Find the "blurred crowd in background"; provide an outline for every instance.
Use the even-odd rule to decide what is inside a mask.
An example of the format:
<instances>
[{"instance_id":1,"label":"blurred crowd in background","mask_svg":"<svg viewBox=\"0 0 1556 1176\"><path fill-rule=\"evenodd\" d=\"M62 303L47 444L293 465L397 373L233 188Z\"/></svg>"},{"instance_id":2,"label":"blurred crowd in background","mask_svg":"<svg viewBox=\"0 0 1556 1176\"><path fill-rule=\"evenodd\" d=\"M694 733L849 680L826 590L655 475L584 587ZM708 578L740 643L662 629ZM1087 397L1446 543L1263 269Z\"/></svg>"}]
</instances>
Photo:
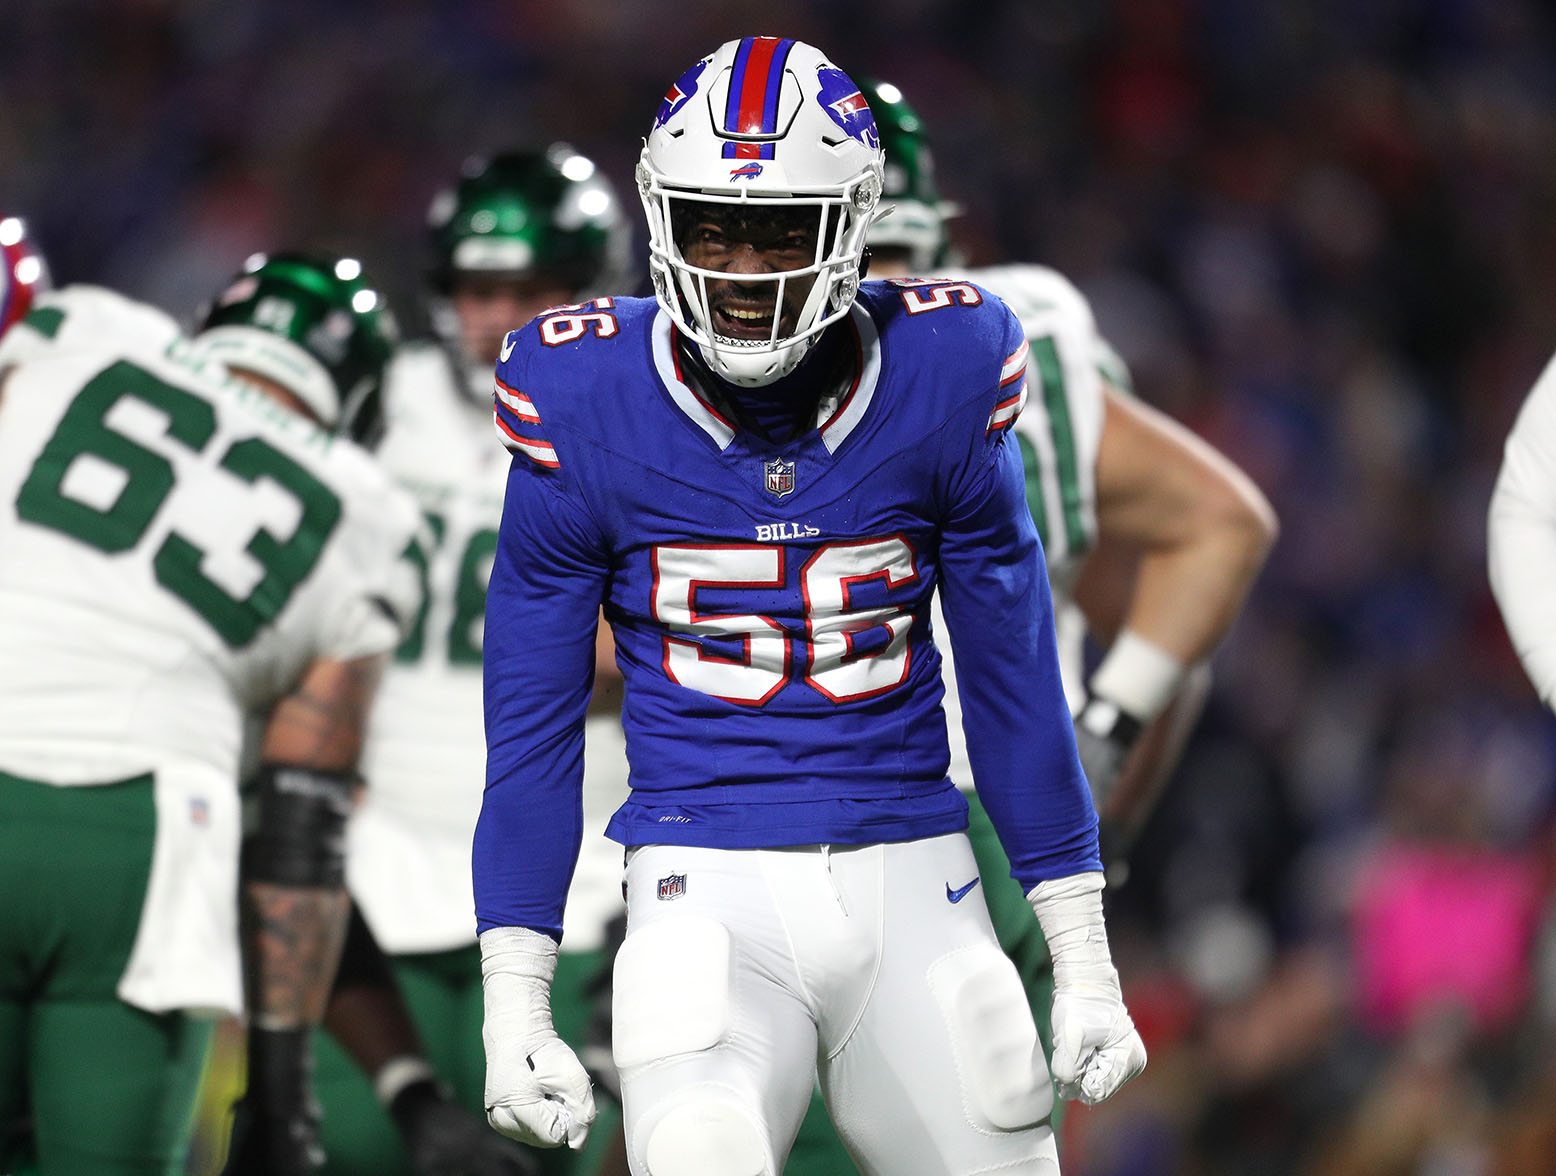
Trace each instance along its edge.
<instances>
[{"instance_id":1,"label":"blurred crowd in background","mask_svg":"<svg viewBox=\"0 0 1556 1176\"><path fill-rule=\"evenodd\" d=\"M967 261L1042 260L1069 275L1092 300L1101 327L1131 366L1137 393L1207 437L1248 471L1280 511L1283 533L1245 615L1217 659L1210 706L1112 904L1112 932L1129 1002L1152 1052L1148 1071L1107 1106L1072 1115L1064 1142L1069 1176L1550 1173L1556 1157L1556 937L1550 934L1556 727L1521 674L1485 582L1485 511L1506 431L1556 338L1556 17L1534 0L796 0L774 9L691 0L331 0L9 0L0 7L0 211L26 216L59 281L102 282L186 316L251 252L283 245L323 245L360 255L412 329L419 323L426 205L471 154L566 139L594 158L628 199L640 140L670 79L730 36L774 32L816 43L849 73L894 81L923 117L937 152L942 192L963 206L954 237Z\"/></svg>"}]
</instances>

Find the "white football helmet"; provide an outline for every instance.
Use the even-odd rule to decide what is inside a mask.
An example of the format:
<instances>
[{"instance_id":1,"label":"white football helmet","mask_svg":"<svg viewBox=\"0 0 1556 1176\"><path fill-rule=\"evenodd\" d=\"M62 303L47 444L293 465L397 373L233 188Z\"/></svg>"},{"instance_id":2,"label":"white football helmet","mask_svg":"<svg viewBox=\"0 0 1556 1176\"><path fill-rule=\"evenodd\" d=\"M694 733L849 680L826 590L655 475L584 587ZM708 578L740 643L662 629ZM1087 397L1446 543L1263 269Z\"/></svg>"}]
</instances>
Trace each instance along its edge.
<instances>
[{"instance_id":1,"label":"white football helmet","mask_svg":"<svg viewBox=\"0 0 1556 1176\"><path fill-rule=\"evenodd\" d=\"M812 46L788 38L750 37L727 43L685 72L664 97L640 158L636 178L649 226L650 270L658 302L718 375L739 386L760 386L781 378L797 366L823 329L846 314L857 292L867 229L881 211L883 159L874 118L858 86ZM807 267L764 274L739 274L737 280L774 283L776 306L781 307L788 284L815 274L815 282L789 333L781 334L783 315L775 312L767 339L735 339L715 332L707 282L732 276L688 264L675 234L676 216L699 204L814 208L818 228L816 254Z\"/></svg>"}]
</instances>

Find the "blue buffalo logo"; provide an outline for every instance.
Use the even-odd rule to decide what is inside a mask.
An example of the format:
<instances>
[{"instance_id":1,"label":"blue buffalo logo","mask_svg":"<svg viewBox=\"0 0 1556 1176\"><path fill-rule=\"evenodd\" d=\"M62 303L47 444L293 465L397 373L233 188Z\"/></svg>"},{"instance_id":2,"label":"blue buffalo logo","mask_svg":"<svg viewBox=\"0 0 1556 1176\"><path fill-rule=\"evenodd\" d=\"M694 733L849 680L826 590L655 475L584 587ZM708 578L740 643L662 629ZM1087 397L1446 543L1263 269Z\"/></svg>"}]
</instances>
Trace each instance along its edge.
<instances>
[{"instance_id":1,"label":"blue buffalo logo","mask_svg":"<svg viewBox=\"0 0 1556 1176\"><path fill-rule=\"evenodd\" d=\"M699 79L706 67L708 61L704 60L698 62L685 72L669 89L659 105L654 124L656 128L662 126L681 109L697 91Z\"/></svg>"},{"instance_id":2,"label":"blue buffalo logo","mask_svg":"<svg viewBox=\"0 0 1556 1176\"><path fill-rule=\"evenodd\" d=\"M847 134L872 149L878 149L880 144L876 122L865 98L857 85L845 73L833 67L823 67L817 72L820 85L818 99L830 118Z\"/></svg>"},{"instance_id":3,"label":"blue buffalo logo","mask_svg":"<svg viewBox=\"0 0 1556 1176\"><path fill-rule=\"evenodd\" d=\"M754 179L761 175L762 167L759 162L753 161L739 168L731 171L729 179L732 183L738 179Z\"/></svg>"}]
</instances>

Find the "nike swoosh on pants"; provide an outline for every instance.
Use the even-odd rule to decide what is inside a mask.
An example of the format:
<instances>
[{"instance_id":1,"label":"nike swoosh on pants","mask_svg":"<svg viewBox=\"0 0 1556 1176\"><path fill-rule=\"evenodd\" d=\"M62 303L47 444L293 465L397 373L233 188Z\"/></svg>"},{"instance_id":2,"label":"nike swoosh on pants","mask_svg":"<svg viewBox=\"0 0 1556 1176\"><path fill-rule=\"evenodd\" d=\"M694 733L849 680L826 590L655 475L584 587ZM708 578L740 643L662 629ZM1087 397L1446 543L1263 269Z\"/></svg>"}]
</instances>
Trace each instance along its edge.
<instances>
[{"instance_id":1,"label":"nike swoosh on pants","mask_svg":"<svg viewBox=\"0 0 1556 1176\"><path fill-rule=\"evenodd\" d=\"M953 891L949 883L946 884L946 896L949 902L954 904L960 902L977 884L980 878L976 876L968 883Z\"/></svg>"}]
</instances>

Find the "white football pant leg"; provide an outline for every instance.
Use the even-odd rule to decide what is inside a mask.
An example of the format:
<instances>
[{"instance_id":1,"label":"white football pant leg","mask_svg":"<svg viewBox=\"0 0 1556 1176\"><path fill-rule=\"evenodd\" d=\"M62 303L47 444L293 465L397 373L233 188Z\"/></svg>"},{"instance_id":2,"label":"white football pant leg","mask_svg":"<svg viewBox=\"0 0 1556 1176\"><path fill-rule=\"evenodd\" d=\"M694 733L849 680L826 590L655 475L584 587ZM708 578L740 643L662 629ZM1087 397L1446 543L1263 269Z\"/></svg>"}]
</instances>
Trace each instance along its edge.
<instances>
[{"instance_id":1,"label":"white football pant leg","mask_svg":"<svg viewBox=\"0 0 1556 1176\"><path fill-rule=\"evenodd\" d=\"M613 1052L621 1076L629 1163L635 1176L777 1176L807 1105L815 1074L816 1028L797 985L783 924L770 899L755 852L652 846L632 850L627 867L629 930L614 967Z\"/></svg>"},{"instance_id":2,"label":"white football pant leg","mask_svg":"<svg viewBox=\"0 0 1556 1176\"><path fill-rule=\"evenodd\" d=\"M881 939L879 967L861 1001L841 990L830 999L847 1001L822 1017L821 1085L835 1123L865 1176L963 1176L998 1171L1001 1176L1058 1176L1056 1148L1048 1121L1053 1095L1035 1026L1015 968L1000 950L976 879L979 871L964 834L855 850L834 847L830 864L849 913L878 920ZM834 1032L851 1012L853 1021L843 1033Z\"/></svg>"}]
</instances>

